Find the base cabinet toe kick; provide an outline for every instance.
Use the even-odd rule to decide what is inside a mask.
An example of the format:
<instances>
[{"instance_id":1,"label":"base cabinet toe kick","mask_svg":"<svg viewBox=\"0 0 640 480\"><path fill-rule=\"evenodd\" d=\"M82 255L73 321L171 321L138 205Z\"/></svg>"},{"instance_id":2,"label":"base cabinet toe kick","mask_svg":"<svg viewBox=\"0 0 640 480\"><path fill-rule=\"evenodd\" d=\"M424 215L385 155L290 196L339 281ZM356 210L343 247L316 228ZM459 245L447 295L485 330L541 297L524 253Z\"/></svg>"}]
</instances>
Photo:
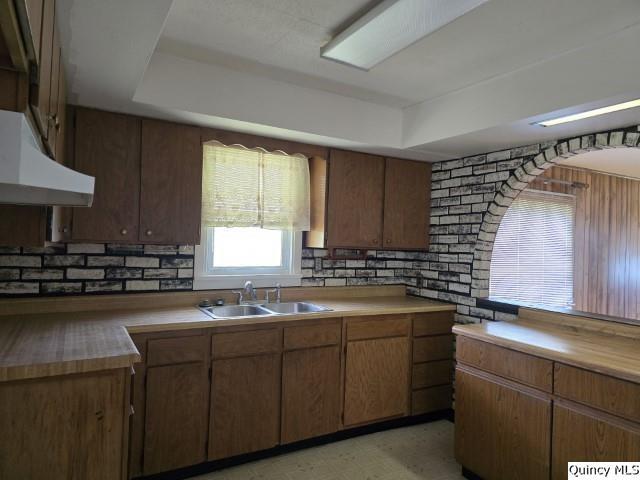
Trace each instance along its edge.
<instances>
[{"instance_id":1,"label":"base cabinet toe kick","mask_svg":"<svg viewBox=\"0 0 640 480\"><path fill-rule=\"evenodd\" d=\"M640 461L640 384L521 352L458 334L456 344L456 398L455 455L467 478L481 478L485 480L540 479L566 480L568 462L596 461Z\"/></svg>"}]
</instances>

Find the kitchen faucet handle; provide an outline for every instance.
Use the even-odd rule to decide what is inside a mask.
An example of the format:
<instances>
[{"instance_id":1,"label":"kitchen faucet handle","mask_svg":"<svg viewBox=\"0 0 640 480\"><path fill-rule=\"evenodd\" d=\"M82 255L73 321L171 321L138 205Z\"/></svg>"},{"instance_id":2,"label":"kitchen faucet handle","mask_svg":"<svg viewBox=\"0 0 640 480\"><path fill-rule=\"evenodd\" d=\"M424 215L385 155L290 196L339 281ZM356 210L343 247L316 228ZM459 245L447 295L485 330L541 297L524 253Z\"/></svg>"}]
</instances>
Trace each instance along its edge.
<instances>
[{"instance_id":1,"label":"kitchen faucet handle","mask_svg":"<svg viewBox=\"0 0 640 480\"><path fill-rule=\"evenodd\" d=\"M243 298L244 292L242 291L233 290L232 293L238 295L237 302L238 306L239 305L243 303Z\"/></svg>"},{"instance_id":2,"label":"kitchen faucet handle","mask_svg":"<svg viewBox=\"0 0 640 480\"><path fill-rule=\"evenodd\" d=\"M277 289L275 288L273 289L265 289L265 303L271 303L270 300L270 293L277 293Z\"/></svg>"}]
</instances>

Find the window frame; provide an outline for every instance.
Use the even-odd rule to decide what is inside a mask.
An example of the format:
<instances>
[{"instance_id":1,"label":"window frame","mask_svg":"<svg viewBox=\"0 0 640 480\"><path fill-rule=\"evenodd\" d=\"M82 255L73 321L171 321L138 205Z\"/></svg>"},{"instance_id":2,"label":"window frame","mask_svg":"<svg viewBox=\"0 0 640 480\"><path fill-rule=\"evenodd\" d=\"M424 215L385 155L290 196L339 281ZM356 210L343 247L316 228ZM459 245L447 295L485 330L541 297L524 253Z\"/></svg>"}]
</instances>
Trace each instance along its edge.
<instances>
[{"instance_id":1,"label":"window frame","mask_svg":"<svg viewBox=\"0 0 640 480\"><path fill-rule=\"evenodd\" d=\"M209 267L213 252L213 227L202 228L200 245L195 245L194 274L194 281L193 286L194 290L239 288L243 287L246 281L251 281L255 287L274 287L278 282L283 286L300 286L302 277L301 268L302 246L302 232L292 231L284 231L289 241L282 244L283 252L282 256L283 262L283 267L221 267L217 268Z\"/></svg>"}]
</instances>

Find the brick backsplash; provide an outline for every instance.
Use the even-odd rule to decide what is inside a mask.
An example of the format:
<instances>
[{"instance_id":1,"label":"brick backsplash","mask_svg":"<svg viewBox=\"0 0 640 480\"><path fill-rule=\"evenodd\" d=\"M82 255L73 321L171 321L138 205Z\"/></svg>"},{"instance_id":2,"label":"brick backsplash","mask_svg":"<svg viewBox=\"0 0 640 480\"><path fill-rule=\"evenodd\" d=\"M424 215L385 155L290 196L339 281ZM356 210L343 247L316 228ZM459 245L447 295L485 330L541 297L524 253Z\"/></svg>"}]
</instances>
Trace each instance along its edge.
<instances>
[{"instance_id":1,"label":"brick backsplash","mask_svg":"<svg viewBox=\"0 0 640 480\"><path fill-rule=\"evenodd\" d=\"M328 258L328 251L324 249L303 249L302 256L302 286L349 286L405 284L415 285L416 278L408 276L408 269L417 269L426 268L428 264L427 259L429 254L425 252L395 251L384 251L368 250L362 259L356 251L350 250L336 249L334 256L339 258ZM342 260L338 257L347 257Z\"/></svg>"},{"instance_id":2,"label":"brick backsplash","mask_svg":"<svg viewBox=\"0 0 640 480\"><path fill-rule=\"evenodd\" d=\"M159 246L155 245L81 244L57 244L42 248L20 247L0 247L0 295L9 296L41 295L90 294L125 292L141 292L174 290L191 290L193 285L194 246L184 245Z\"/></svg>"}]
</instances>

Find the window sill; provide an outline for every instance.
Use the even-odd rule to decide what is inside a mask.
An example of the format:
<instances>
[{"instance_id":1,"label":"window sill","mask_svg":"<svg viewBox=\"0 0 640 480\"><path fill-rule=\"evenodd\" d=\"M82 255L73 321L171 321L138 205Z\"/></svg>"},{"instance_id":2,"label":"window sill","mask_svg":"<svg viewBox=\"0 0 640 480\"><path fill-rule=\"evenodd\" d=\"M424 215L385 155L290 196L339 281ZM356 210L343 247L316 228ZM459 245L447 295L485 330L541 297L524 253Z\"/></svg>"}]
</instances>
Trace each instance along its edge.
<instances>
[{"instance_id":1,"label":"window sill","mask_svg":"<svg viewBox=\"0 0 640 480\"><path fill-rule=\"evenodd\" d=\"M274 274L266 274L264 275L246 275L202 276L194 278L193 290L200 290L243 288L246 281L251 281L256 288L275 287L276 283L280 283L282 287L300 286L302 274L286 274L282 275Z\"/></svg>"}]
</instances>

